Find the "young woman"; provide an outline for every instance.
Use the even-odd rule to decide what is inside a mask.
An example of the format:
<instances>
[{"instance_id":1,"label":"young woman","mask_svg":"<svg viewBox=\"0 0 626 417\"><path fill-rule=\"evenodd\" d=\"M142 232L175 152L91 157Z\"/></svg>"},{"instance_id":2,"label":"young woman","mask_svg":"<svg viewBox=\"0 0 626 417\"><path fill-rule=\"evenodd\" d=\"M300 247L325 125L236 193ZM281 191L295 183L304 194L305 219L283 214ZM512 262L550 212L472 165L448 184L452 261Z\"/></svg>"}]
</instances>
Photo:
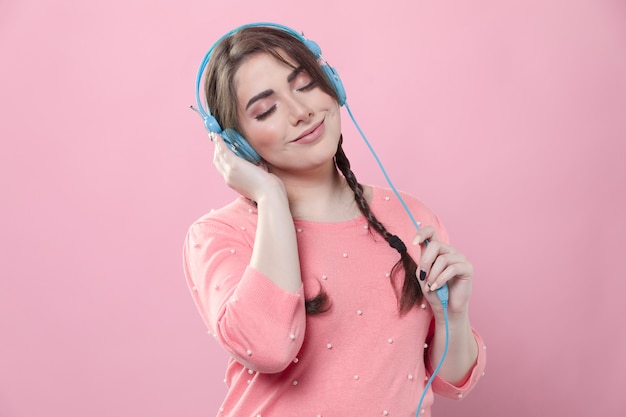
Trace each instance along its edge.
<instances>
[{"instance_id":1,"label":"young woman","mask_svg":"<svg viewBox=\"0 0 626 417\"><path fill-rule=\"evenodd\" d=\"M321 68L317 55L295 34L277 27L253 26L236 30L218 43L209 58L204 91L209 109L222 127L237 130L263 159L258 165L236 155L219 134L209 133L215 147L213 163L227 185L242 195L233 202L198 219L189 229L184 248L185 274L195 302L210 332L230 354L225 381L229 390L217 416L245 417L334 416L429 416L434 392L452 398L462 398L474 387L485 367L485 351L481 338L470 326L468 308L473 276L473 266L448 243L448 235L436 215L411 195L401 195L422 227L416 231L402 205L388 188L359 184L341 147L340 96ZM447 282L449 290L449 347L446 358L425 397L421 410L416 410L427 381L443 354L446 339L443 308L435 290Z\"/></svg>"}]
</instances>

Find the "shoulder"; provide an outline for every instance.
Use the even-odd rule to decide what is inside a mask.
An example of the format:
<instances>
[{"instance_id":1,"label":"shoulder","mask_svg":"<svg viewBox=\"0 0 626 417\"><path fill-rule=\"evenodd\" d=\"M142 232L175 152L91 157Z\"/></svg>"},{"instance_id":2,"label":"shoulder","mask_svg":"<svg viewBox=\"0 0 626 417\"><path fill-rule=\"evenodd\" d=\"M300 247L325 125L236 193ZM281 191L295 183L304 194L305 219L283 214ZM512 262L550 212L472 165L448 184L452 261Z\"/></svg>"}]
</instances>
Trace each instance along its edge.
<instances>
[{"instance_id":1,"label":"shoulder","mask_svg":"<svg viewBox=\"0 0 626 417\"><path fill-rule=\"evenodd\" d=\"M410 210L413 215L418 216L431 217L435 216L434 212L422 200L407 192L399 190L397 192L388 187L376 186L367 186L371 188L371 204L372 210L380 210L393 213L393 215L398 215L407 214L406 209Z\"/></svg>"},{"instance_id":2,"label":"shoulder","mask_svg":"<svg viewBox=\"0 0 626 417\"><path fill-rule=\"evenodd\" d=\"M239 233L254 230L256 227L257 212L254 204L248 200L242 197L238 198L226 205L218 209L214 209L198 218L190 225L189 229L190 233L204 233L208 232L225 233Z\"/></svg>"},{"instance_id":3,"label":"shoulder","mask_svg":"<svg viewBox=\"0 0 626 417\"><path fill-rule=\"evenodd\" d=\"M434 227L440 237L447 240L447 233L442 223L436 213L423 201L412 194L407 192L398 190L397 193L390 188L379 186L370 186L372 190L370 207L379 220L388 225L390 230L414 230L415 228L412 218L416 221L419 227L423 227L429 225Z\"/></svg>"}]
</instances>

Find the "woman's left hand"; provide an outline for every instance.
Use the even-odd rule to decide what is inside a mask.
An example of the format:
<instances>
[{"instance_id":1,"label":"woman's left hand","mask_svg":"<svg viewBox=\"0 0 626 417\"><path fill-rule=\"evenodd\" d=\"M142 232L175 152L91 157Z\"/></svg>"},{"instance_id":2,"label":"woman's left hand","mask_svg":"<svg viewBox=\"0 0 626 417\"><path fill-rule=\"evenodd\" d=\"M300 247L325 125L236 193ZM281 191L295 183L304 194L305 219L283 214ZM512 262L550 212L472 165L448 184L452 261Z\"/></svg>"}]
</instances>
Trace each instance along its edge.
<instances>
[{"instance_id":1,"label":"woman's left hand","mask_svg":"<svg viewBox=\"0 0 626 417\"><path fill-rule=\"evenodd\" d=\"M441 303L435 291L447 282L449 292L448 311L450 315L459 314L467 314L472 285L473 273L473 267L463 254L457 252L453 247L438 240L434 228L430 226L426 226L418 231L412 243L421 247L421 256L416 274L424 295L435 313L444 311Z\"/></svg>"}]
</instances>

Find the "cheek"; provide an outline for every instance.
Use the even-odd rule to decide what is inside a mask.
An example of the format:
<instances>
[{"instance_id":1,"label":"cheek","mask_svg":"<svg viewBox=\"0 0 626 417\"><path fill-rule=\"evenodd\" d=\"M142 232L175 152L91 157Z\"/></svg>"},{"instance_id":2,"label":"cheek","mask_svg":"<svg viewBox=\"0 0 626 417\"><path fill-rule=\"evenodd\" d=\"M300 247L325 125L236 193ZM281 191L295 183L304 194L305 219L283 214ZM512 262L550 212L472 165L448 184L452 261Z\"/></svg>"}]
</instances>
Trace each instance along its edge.
<instances>
[{"instance_id":1,"label":"cheek","mask_svg":"<svg viewBox=\"0 0 626 417\"><path fill-rule=\"evenodd\" d=\"M335 102L333 107L329 110L327 118L328 119L329 127L330 128L334 129L335 133L339 132L340 134L341 130L341 117L340 108Z\"/></svg>"},{"instance_id":2,"label":"cheek","mask_svg":"<svg viewBox=\"0 0 626 417\"><path fill-rule=\"evenodd\" d=\"M278 139L278 128L272 123L264 123L260 124L243 126L243 135L252 147L259 152L270 147L276 143Z\"/></svg>"}]
</instances>

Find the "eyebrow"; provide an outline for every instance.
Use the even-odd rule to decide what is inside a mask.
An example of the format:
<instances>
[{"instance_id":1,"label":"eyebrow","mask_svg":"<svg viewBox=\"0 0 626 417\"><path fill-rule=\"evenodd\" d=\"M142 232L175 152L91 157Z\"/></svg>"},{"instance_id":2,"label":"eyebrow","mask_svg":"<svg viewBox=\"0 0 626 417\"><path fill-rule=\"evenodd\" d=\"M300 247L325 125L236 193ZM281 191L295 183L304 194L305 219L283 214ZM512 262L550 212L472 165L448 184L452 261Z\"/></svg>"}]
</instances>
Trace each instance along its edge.
<instances>
[{"instance_id":1,"label":"eyebrow","mask_svg":"<svg viewBox=\"0 0 626 417\"><path fill-rule=\"evenodd\" d=\"M268 89L254 96L250 99L246 105L245 109L247 110L252 104L273 94L274 92L273 90L269 89Z\"/></svg>"},{"instance_id":2,"label":"eyebrow","mask_svg":"<svg viewBox=\"0 0 626 417\"><path fill-rule=\"evenodd\" d=\"M297 76L300 72L304 71L304 67L302 66L295 68L290 74L287 79L287 80L289 83L293 81Z\"/></svg>"},{"instance_id":3,"label":"eyebrow","mask_svg":"<svg viewBox=\"0 0 626 417\"><path fill-rule=\"evenodd\" d=\"M256 102L272 95L275 91L268 89L252 97L247 103L245 108L246 110L252 105ZM296 68L291 72L287 78L287 82L290 83L296 78L298 74L305 69L301 66Z\"/></svg>"}]
</instances>

